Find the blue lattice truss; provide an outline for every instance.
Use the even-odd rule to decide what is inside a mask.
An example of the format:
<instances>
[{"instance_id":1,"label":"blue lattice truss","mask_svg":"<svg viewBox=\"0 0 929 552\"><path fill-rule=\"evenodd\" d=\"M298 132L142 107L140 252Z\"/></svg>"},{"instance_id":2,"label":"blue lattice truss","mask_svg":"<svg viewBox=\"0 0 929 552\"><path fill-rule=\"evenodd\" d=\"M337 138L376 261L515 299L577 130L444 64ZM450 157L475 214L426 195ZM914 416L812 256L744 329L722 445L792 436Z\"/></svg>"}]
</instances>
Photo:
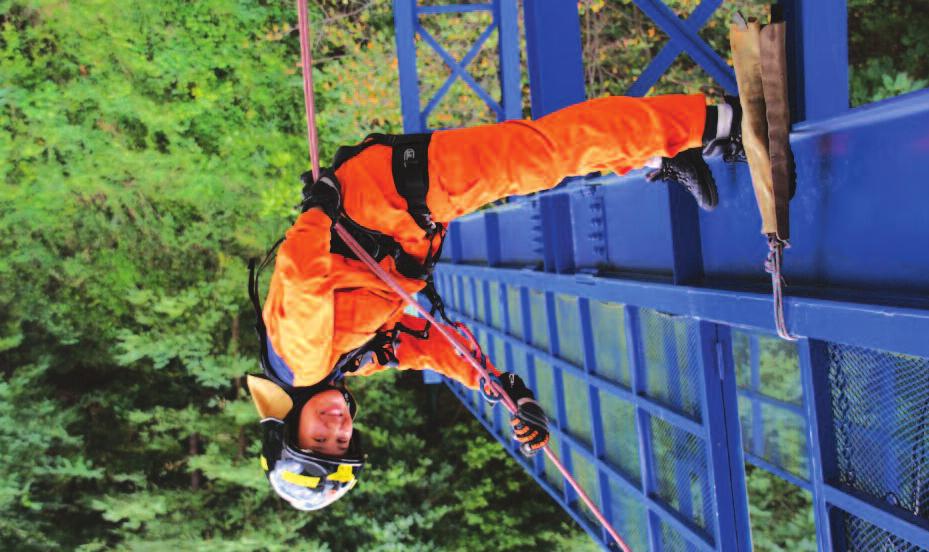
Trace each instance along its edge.
<instances>
[{"instance_id":1,"label":"blue lattice truss","mask_svg":"<svg viewBox=\"0 0 929 552\"><path fill-rule=\"evenodd\" d=\"M794 124L791 139L797 162L798 192L791 205L793 247L786 253L787 316L791 332L804 338L793 344L775 337L768 283L760 266L766 250L746 167L711 164L719 186L721 206L712 214L700 213L684 191L645 183L642 174L578 177L558 189L463 217L452 224L446 254L437 271L437 285L457 317L471 325L498 368L518 372L533 386L554 421L554 449L634 550L752 550L745 477L747 462L811 493L819 550L929 551L929 229L925 215L929 210L929 92L925 91L849 110L846 4L841 0L781 1L789 26L790 82ZM520 118L518 6L516 0L497 0L484 4L421 6L414 0L394 0L405 130L417 133L455 78L464 79L500 119ZM584 99L579 22L575 0L525 0L522 4L533 117ZM696 34L722 2L705 0L683 21L658 0L632 0L670 39L627 93L643 96L681 54L689 55L728 92L736 92L731 68ZM503 412L487 408L476 394L452 384L452 390L558 503L604 547L609 540L543 458L523 460L509 439ZM472 10L493 12L493 20L465 57L455 61L420 24L421 18ZM419 96L414 38L418 32L453 71L437 95L423 106ZM499 32L501 90L497 100L466 75L468 64L491 32Z\"/></svg>"}]
</instances>

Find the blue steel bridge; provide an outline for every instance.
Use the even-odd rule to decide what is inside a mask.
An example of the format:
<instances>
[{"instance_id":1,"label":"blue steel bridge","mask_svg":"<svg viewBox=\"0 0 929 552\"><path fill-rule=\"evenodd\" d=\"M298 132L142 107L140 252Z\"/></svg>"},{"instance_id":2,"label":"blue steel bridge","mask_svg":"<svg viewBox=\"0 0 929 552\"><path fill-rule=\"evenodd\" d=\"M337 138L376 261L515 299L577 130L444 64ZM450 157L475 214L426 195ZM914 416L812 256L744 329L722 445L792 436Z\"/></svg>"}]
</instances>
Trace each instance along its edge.
<instances>
[{"instance_id":1,"label":"blue steel bridge","mask_svg":"<svg viewBox=\"0 0 929 552\"><path fill-rule=\"evenodd\" d=\"M478 212L453 222L436 283L457 318L469 324L498 368L522 374L552 417L554 450L635 551L751 551L753 529L746 486L747 463L809 493L818 549L929 552L929 90L850 109L846 2L842 0L781 1L788 22L793 146L797 164L798 192L791 204L793 246L785 253L786 315L790 331L802 339L792 344L775 336L769 278L761 267L767 250L746 166L713 165L721 202L713 214L701 213L683 190L645 183L643 174L578 177L551 191ZM527 63L532 116L536 117L585 99L584 71L576 0L502 0L456 5L394 0L404 130L420 133L454 82L464 82L500 120L522 117L521 55ZM632 1L669 39L627 93L645 95L679 56L689 56L726 91L735 93L733 69L697 34L723 0L703 0L684 21L659 0ZM457 396L554 499L605 549L609 539L544 458L523 459L510 442L504 413L487 408L476 394L450 383ZM456 59L423 24L428 19L475 11L489 12L489 24L465 56ZM417 44L443 59L449 77L433 97L421 96ZM484 90L467 68L490 37L494 37L500 89Z\"/></svg>"}]
</instances>

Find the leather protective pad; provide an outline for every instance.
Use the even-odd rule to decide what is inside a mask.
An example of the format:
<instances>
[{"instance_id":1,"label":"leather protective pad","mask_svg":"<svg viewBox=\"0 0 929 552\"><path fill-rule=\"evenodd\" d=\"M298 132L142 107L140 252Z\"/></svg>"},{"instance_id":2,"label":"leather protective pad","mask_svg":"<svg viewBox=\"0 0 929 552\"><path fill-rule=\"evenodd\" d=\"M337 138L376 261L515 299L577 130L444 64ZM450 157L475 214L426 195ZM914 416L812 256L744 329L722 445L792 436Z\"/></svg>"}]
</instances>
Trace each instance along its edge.
<instances>
[{"instance_id":1,"label":"leather protective pad","mask_svg":"<svg viewBox=\"0 0 929 552\"><path fill-rule=\"evenodd\" d=\"M739 92L739 98L743 113L742 120L742 139L750 171L753 187L762 221L762 234L769 235L778 233L776 207L773 178L769 150L768 128L762 74L761 49L761 27L758 22L750 21L745 28L737 24L730 25L730 38L733 60Z\"/></svg>"},{"instance_id":2,"label":"leather protective pad","mask_svg":"<svg viewBox=\"0 0 929 552\"><path fill-rule=\"evenodd\" d=\"M785 23L779 22L764 26L760 33L760 48L762 72L762 80L766 110L769 154L774 195L777 237L784 241L789 240L789 203L794 191L795 168L789 140L790 124L790 114L788 98L786 47L786 30Z\"/></svg>"},{"instance_id":3,"label":"leather protective pad","mask_svg":"<svg viewBox=\"0 0 929 552\"><path fill-rule=\"evenodd\" d=\"M247 375L247 385L259 414L262 419L273 418L280 420L284 420L293 407L293 401L286 391L270 380L259 376Z\"/></svg>"}]
</instances>

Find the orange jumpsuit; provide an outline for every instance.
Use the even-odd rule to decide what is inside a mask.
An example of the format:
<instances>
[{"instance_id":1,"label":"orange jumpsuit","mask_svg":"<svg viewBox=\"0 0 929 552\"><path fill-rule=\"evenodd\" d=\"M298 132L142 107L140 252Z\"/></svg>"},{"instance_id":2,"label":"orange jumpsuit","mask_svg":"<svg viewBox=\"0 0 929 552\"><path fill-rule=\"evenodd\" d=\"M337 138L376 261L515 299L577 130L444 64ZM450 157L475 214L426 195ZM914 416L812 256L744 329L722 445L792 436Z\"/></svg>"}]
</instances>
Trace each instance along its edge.
<instances>
[{"instance_id":1,"label":"orange jumpsuit","mask_svg":"<svg viewBox=\"0 0 929 552\"><path fill-rule=\"evenodd\" d=\"M428 151L429 188L426 201L435 221L445 223L502 197L532 193L553 187L566 177L598 171L623 173L642 166L654 156L672 157L681 150L700 146L705 120L705 99L702 95L686 96L675 95L647 98L609 97L586 101L532 121L513 121L434 133ZM403 313L404 302L359 261L329 253L331 220L317 208L300 215L279 250L263 312L272 351L285 365L294 386L313 385L328 376L341 355L365 344L380 329L392 329L398 322L420 330L425 322ZM406 203L393 184L390 147L375 145L343 164L336 173L343 190L343 204L347 215L361 225L391 236L410 254L423 261L431 245L406 210ZM395 350L399 369L432 369L475 389L478 375L436 331L423 341L402 332ZM425 283L401 276L389 256L380 263L408 292L418 292ZM385 369L374 361L351 375L367 375Z\"/></svg>"}]
</instances>

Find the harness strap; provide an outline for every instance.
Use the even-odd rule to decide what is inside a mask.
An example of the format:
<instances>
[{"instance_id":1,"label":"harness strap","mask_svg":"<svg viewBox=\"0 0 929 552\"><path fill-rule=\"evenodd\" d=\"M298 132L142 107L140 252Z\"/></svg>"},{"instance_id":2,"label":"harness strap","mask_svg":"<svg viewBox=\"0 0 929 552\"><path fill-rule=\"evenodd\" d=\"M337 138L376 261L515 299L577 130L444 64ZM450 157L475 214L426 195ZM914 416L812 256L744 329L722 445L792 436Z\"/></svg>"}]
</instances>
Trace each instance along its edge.
<instances>
[{"instance_id":1,"label":"harness strap","mask_svg":"<svg viewBox=\"0 0 929 552\"><path fill-rule=\"evenodd\" d=\"M391 166L394 183L400 196L406 200L408 212L419 227L430 237L437 232L437 226L426 203L429 186L428 165L428 151L432 133L398 134L371 133L361 143L350 146L342 146L336 152L331 170L333 173L347 161L363 152L367 148L374 145L384 145L392 148Z\"/></svg>"},{"instance_id":2,"label":"harness strap","mask_svg":"<svg viewBox=\"0 0 929 552\"><path fill-rule=\"evenodd\" d=\"M262 307L258 286L258 282L261 272L270 262L278 248L285 238L282 237L272 245L261 262L257 264L254 258L249 261L249 276L248 287L249 297L256 315L255 329L259 339L260 349L259 358L260 364L265 375L280 385L282 383L272 369L269 358L267 330L263 320Z\"/></svg>"}]
</instances>

